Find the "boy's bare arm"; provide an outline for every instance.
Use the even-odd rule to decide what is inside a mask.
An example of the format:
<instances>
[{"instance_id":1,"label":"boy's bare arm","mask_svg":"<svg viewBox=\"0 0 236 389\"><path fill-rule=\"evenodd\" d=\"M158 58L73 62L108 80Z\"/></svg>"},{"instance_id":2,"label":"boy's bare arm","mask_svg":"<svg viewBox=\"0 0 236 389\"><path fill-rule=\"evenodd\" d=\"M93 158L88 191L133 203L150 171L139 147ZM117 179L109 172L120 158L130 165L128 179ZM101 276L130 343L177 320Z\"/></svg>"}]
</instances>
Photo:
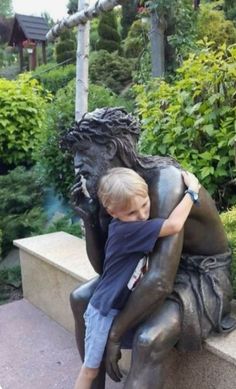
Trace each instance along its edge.
<instances>
[{"instance_id":1,"label":"boy's bare arm","mask_svg":"<svg viewBox=\"0 0 236 389\"><path fill-rule=\"evenodd\" d=\"M180 202L174 209L169 216L164 222L160 231L159 237L162 237L175 234L181 231L193 205L193 200L187 192ZM200 189L200 185L197 178L191 173L186 172L182 172L183 179L185 184L187 188L196 193L198 193Z\"/></svg>"}]
</instances>

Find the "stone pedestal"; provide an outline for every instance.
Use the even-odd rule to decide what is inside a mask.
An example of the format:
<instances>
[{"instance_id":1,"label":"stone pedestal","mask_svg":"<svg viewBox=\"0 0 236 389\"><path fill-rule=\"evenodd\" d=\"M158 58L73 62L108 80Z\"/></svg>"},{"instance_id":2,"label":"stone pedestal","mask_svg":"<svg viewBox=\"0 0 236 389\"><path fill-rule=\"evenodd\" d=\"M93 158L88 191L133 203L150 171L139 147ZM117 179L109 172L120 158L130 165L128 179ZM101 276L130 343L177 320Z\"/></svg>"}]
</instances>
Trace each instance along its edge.
<instances>
[{"instance_id":1,"label":"stone pedestal","mask_svg":"<svg viewBox=\"0 0 236 389\"><path fill-rule=\"evenodd\" d=\"M20 250L24 297L60 324L70 331L74 332L74 322L69 303L70 292L80 284L93 278L96 274L89 263L86 252L85 241L63 232L54 233L17 240L13 242ZM236 385L236 331L226 335L216 335L209 338L204 345L202 352L180 354L174 349L166 362L167 376L164 389L235 389ZM123 370L127 372L130 364L131 352L123 352L121 364Z\"/></svg>"}]
</instances>

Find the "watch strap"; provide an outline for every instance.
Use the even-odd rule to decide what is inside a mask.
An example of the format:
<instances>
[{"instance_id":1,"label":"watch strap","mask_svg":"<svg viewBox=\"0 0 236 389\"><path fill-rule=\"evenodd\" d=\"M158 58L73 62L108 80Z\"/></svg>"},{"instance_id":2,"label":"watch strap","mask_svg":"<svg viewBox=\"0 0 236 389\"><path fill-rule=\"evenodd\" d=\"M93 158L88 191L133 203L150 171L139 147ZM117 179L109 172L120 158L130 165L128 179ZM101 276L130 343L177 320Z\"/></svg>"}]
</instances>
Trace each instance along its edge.
<instances>
[{"instance_id":1,"label":"watch strap","mask_svg":"<svg viewBox=\"0 0 236 389\"><path fill-rule=\"evenodd\" d=\"M199 196L197 192L192 191L191 189L187 189L185 192L185 194L189 194L194 204L198 205L199 207L200 203L199 200ZM197 200L195 197L197 194Z\"/></svg>"}]
</instances>

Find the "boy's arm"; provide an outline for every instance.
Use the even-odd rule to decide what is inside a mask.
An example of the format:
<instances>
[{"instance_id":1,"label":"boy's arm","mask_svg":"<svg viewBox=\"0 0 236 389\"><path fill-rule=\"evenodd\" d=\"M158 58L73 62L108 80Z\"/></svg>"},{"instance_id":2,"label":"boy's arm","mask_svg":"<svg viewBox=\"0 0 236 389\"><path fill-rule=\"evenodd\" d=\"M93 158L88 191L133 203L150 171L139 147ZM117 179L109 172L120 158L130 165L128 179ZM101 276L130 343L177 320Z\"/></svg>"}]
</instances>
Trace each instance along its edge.
<instances>
[{"instance_id":1,"label":"boy's arm","mask_svg":"<svg viewBox=\"0 0 236 389\"><path fill-rule=\"evenodd\" d=\"M169 216L164 222L160 231L159 237L162 237L175 234L181 231L193 205L193 200L187 192L180 202L174 209ZM185 184L188 188L190 190L197 193L199 192L200 186L197 178L191 173L185 172L181 172L184 179Z\"/></svg>"},{"instance_id":2,"label":"boy's arm","mask_svg":"<svg viewBox=\"0 0 236 389\"><path fill-rule=\"evenodd\" d=\"M151 313L162 305L166 298L172 291L175 278L178 267L183 245L183 229L180 233L162 238L158 239L153 251L150 256L150 266L149 270L143 277L135 289L131 294L125 306L114 321L110 332L107 347L106 367L109 375L115 380L119 380L120 377L117 363L119 358L120 340L124 333L130 328L136 325L145 319ZM151 206L151 218L155 217L168 218L174 207L176 207L183 196L184 190L184 186L180 171L174 168L168 168L161 170L150 190Z\"/></svg>"},{"instance_id":3,"label":"boy's arm","mask_svg":"<svg viewBox=\"0 0 236 389\"><path fill-rule=\"evenodd\" d=\"M71 194L72 202L75 210L78 215L82 219L84 223L86 244L86 249L89 260L94 269L98 274L102 274L103 263L104 259L104 249L106 237L106 233L102 228L102 220L105 219L101 215L101 210L98 201L93 200L84 194L80 177L77 182L72 189Z\"/></svg>"}]
</instances>

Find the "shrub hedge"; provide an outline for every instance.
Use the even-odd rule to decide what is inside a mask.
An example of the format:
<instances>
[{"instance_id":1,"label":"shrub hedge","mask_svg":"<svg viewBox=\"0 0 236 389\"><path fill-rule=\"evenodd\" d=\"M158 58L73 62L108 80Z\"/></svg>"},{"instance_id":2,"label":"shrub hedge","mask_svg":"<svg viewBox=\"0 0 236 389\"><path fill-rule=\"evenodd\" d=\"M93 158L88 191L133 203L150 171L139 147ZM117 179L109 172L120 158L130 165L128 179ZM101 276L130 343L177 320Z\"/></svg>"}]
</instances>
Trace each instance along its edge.
<instances>
[{"instance_id":1,"label":"shrub hedge","mask_svg":"<svg viewBox=\"0 0 236 389\"><path fill-rule=\"evenodd\" d=\"M8 174L0 177L0 229L2 232L2 242L1 246L2 252L2 256L4 256L12 246L12 241L15 239L22 238L36 233L43 228L46 220L42 209L43 193L42 187L34 171L32 170L27 170L23 167L19 166Z\"/></svg>"},{"instance_id":2,"label":"shrub hedge","mask_svg":"<svg viewBox=\"0 0 236 389\"><path fill-rule=\"evenodd\" d=\"M220 209L236 202L236 197L232 187L227 185L235 175L235 151L234 147L235 137L236 105L235 93L236 85L236 45L227 48L224 44L217 52L208 47L203 48L198 54L191 54L179 69L177 79L171 84L159 79L153 80L147 85L140 85L135 87L137 106L137 111L142 121L143 129L140 145L141 150L147 153L173 156L186 168L194 172L214 197Z\"/></svg>"},{"instance_id":3,"label":"shrub hedge","mask_svg":"<svg viewBox=\"0 0 236 389\"><path fill-rule=\"evenodd\" d=\"M225 230L227 234L232 251L232 265L231 267L232 281L234 293L234 298L236 298L236 207L231 207L233 208L225 212L221 213L221 219L225 228Z\"/></svg>"},{"instance_id":4,"label":"shrub hedge","mask_svg":"<svg viewBox=\"0 0 236 389\"><path fill-rule=\"evenodd\" d=\"M16 80L12 80L0 79L0 162L6 165L15 166L19 164L31 164L33 160L33 151L38 141L42 128L45 115L46 103L50 96L42 90L43 89L36 80L30 79L30 75L22 75Z\"/></svg>"},{"instance_id":5,"label":"shrub hedge","mask_svg":"<svg viewBox=\"0 0 236 389\"><path fill-rule=\"evenodd\" d=\"M36 72L32 72L32 77L38 80L42 85L45 89L49 91L55 95L58 90L66 86L70 80L74 79L76 74L76 68L74 64L72 64L61 66L49 64L47 65L43 65L37 68Z\"/></svg>"},{"instance_id":6,"label":"shrub hedge","mask_svg":"<svg viewBox=\"0 0 236 389\"><path fill-rule=\"evenodd\" d=\"M89 68L89 74L91 83L101 85L109 88L116 93L120 93L126 86L132 82L132 72L134 65L134 60L130 58L126 58L119 56L116 52L110 53L105 50L99 50L91 53L90 57Z\"/></svg>"}]
</instances>

